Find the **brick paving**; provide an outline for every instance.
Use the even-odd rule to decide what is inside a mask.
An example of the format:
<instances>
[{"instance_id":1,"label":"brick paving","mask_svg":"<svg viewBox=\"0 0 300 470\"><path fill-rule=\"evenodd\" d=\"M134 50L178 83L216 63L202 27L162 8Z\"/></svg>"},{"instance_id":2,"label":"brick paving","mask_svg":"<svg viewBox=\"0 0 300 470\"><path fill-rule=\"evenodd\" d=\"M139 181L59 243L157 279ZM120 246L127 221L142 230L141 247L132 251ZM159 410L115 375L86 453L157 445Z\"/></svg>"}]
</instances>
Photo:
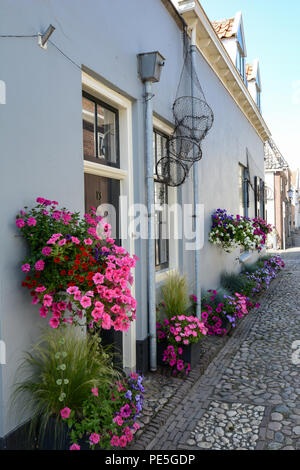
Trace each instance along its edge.
<instances>
[{"instance_id":1,"label":"brick paving","mask_svg":"<svg viewBox=\"0 0 300 470\"><path fill-rule=\"evenodd\" d=\"M300 450L300 355L296 341L300 341L300 248L293 248L281 254L286 262L286 267L271 284L260 300L261 305L260 309L252 311L226 339L213 338L220 341L206 351L199 365L191 373L185 380L164 377L160 382L157 378L152 383L161 383L161 389L156 389L153 399L156 405L152 409L150 405L151 396L146 397L146 417L143 427L130 449L163 450L239 449L252 450L267 449ZM151 390L151 378L146 378L146 388L148 379Z\"/></svg>"}]
</instances>

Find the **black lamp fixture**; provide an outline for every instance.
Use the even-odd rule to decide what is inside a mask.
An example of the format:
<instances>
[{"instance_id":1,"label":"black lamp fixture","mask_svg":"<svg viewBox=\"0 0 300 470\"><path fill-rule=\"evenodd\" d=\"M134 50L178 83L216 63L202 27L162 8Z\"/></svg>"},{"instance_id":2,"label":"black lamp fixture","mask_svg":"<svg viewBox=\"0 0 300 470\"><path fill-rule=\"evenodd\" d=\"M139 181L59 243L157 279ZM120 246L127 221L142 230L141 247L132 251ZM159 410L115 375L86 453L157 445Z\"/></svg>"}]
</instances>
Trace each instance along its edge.
<instances>
[{"instance_id":1,"label":"black lamp fixture","mask_svg":"<svg viewBox=\"0 0 300 470\"><path fill-rule=\"evenodd\" d=\"M140 77L143 82L149 81L150 82L159 82L160 78L161 71L161 67L165 65L165 58L157 51L145 53L138 54L138 58L139 66L138 68Z\"/></svg>"}]
</instances>

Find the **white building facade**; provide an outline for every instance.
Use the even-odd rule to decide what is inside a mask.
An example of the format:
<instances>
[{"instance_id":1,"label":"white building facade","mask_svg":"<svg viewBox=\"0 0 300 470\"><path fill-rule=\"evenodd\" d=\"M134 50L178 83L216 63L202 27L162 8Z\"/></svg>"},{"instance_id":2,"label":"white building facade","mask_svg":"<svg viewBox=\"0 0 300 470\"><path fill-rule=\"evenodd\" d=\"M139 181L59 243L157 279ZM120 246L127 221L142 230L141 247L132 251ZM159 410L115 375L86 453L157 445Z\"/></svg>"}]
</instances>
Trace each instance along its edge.
<instances>
[{"instance_id":1,"label":"white building facade","mask_svg":"<svg viewBox=\"0 0 300 470\"><path fill-rule=\"evenodd\" d=\"M258 211L257 194L253 188L254 182L264 182L264 144L270 137L270 132L247 86L245 63L246 49L241 15L237 16L235 29L229 47L218 34L198 1L181 1L177 11L169 0L93 1L84 4L79 0L73 0L72 7L64 0L28 4L20 0L3 0L0 27L3 35L16 37L0 38L1 78L6 85L6 104L0 104L1 172L4 177L1 185L2 197L6 202L1 210L2 224L1 228L3 253L1 269L0 338L6 345L6 364L0 365L0 435L3 445L20 425L20 418L9 409L10 401L18 364L23 355L38 338L41 327L46 325L21 286L22 276L20 265L26 251L25 241L16 236L14 218L20 207L33 205L37 196L56 200L69 209L82 212L102 198L101 202L115 205L119 228L132 220L129 210L134 204L147 205L145 146L145 90L138 74L137 54L158 51L166 58L159 83L153 83L153 150L156 156L174 130L172 108L184 60L183 31L196 38L196 70L207 101L214 114L214 123L202 146L203 156L197 168L199 179L199 201L202 205L201 229L204 239L201 255L200 281L202 290L219 287L221 272L241 270L240 249L228 254L208 242L212 213L220 207L231 213L255 217ZM149 344L147 270L147 240L140 238L134 228L125 234L118 232L121 244L138 258L133 288L138 304L136 322L123 337L117 338L123 351L123 366L126 371L133 370L146 371L149 367ZM189 248L190 240L184 237L177 239L172 235L185 222L175 216L176 229L168 222L169 240L156 240L155 281L158 299L160 285L170 271L177 270L187 275L191 293L195 293L195 251ZM170 205L176 203L181 208L193 201L193 175L194 167L183 185L177 188L161 187L159 195ZM46 30L50 23L56 28L46 49L39 48L37 34ZM257 253L246 255L247 260L256 260ZM106 135L108 128L113 138L108 141ZM99 130L96 123L100 119L102 123Z\"/></svg>"}]
</instances>

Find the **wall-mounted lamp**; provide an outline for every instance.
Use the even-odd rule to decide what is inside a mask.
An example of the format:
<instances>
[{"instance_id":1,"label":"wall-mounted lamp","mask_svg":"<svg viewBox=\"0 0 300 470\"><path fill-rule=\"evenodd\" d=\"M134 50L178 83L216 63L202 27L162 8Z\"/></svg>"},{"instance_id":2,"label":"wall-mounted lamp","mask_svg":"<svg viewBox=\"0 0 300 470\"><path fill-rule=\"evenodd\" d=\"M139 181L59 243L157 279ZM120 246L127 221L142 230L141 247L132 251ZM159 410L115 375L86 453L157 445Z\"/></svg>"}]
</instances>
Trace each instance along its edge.
<instances>
[{"instance_id":1,"label":"wall-mounted lamp","mask_svg":"<svg viewBox=\"0 0 300 470\"><path fill-rule=\"evenodd\" d=\"M44 34L38 33L38 44L41 48L46 49L47 49L47 42L52 33L54 32L55 28L54 26L50 24Z\"/></svg>"},{"instance_id":2,"label":"wall-mounted lamp","mask_svg":"<svg viewBox=\"0 0 300 470\"><path fill-rule=\"evenodd\" d=\"M153 82L157 82L160 80L161 68L165 63L165 58L157 51L145 53L138 54L139 67L138 68L140 77L143 82L148 81Z\"/></svg>"}]
</instances>

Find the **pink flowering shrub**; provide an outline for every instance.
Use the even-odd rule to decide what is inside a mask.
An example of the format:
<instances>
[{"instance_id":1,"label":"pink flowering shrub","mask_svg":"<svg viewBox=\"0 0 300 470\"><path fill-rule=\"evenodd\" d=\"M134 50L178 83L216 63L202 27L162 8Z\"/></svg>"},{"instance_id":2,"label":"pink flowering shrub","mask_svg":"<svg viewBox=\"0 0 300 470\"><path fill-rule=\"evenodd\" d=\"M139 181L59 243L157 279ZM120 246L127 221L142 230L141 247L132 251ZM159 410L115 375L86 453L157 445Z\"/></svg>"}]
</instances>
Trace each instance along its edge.
<instances>
[{"instance_id":1,"label":"pink flowering shrub","mask_svg":"<svg viewBox=\"0 0 300 470\"><path fill-rule=\"evenodd\" d=\"M70 410L65 417L65 408L61 414L64 421L66 421L70 430L70 440L72 443L69 450L80 450L81 445L87 443L91 450L98 448L103 449L112 449L125 447L133 440L134 433L140 428L136 420L142 410L144 386L142 385L143 377L135 373L131 373L129 377L118 381L112 385L108 385L104 386L100 389L93 387L89 397L83 404L81 417L76 416L75 412Z\"/></svg>"},{"instance_id":2,"label":"pink flowering shrub","mask_svg":"<svg viewBox=\"0 0 300 470\"><path fill-rule=\"evenodd\" d=\"M131 257L125 249L117 245L111 237L111 228L98 217L94 207L81 219L79 213L73 213L64 209L58 209L58 202L37 197L37 204L32 210L21 210L16 219L16 224L29 245L30 253L20 267L26 276L22 285L28 288L32 297L32 303L40 305L40 317L49 318L49 323L52 328L58 328L61 324L79 322L83 317L91 329L95 326L127 332L131 321L135 319L136 302L131 293L130 287L133 281L132 270L135 266L137 257Z\"/></svg>"},{"instance_id":3,"label":"pink flowering shrub","mask_svg":"<svg viewBox=\"0 0 300 470\"><path fill-rule=\"evenodd\" d=\"M173 369L173 373L183 372L188 373L190 369L190 364L184 362L182 358L183 352L183 348L193 343L197 343L203 336L207 334L207 329L204 324L196 316L177 315L179 316L173 316L170 320L166 319L161 322L157 322L157 333L158 341L168 342L168 346L165 350L163 356L163 361Z\"/></svg>"},{"instance_id":4,"label":"pink flowering shrub","mask_svg":"<svg viewBox=\"0 0 300 470\"><path fill-rule=\"evenodd\" d=\"M239 320L249 313L249 310L254 307L251 299L245 295L237 293L231 296L224 294L222 302L216 302L217 290L207 292L212 292L208 303L204 304L201 315L201 319L207 330L207 334L213 336L223 336L227 334L230 326L234 328ZM191 296L191 298L195 303L195 296ZM255 307L259 308L259 304L255 304Z\"/></svg>"}]
</instances>

